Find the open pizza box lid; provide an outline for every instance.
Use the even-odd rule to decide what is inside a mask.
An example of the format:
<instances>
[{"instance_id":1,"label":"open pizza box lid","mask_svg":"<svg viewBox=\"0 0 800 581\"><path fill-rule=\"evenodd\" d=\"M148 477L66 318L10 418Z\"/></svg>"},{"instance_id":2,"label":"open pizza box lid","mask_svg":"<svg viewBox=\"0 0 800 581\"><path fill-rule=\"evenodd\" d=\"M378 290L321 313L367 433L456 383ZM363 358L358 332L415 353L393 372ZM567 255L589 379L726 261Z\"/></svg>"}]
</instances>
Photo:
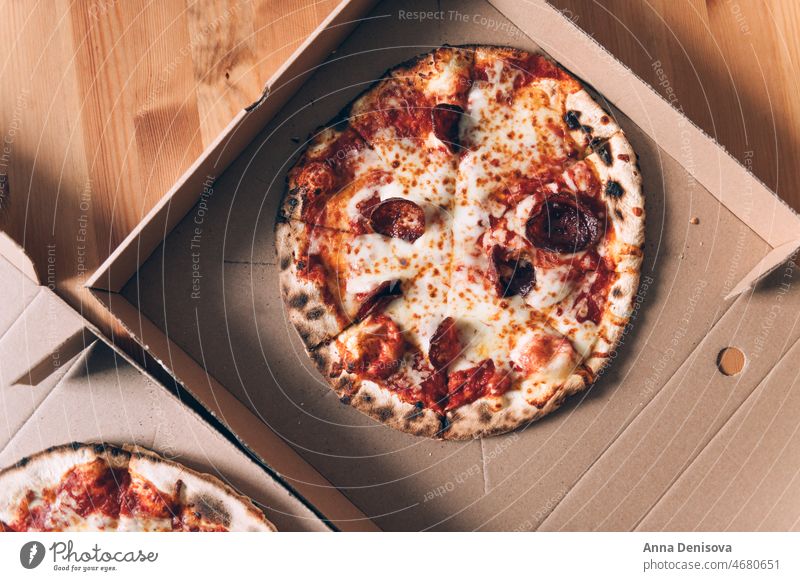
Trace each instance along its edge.
<instances>
[{"instance_id":1,"label":"open pizza box lid","mask_svg":"<svg viewBox=\"0 0 800 581\"><path fill-rule=\"evenodd\" d=\"M4 297L0 315L0 414L5 420L5 427L0 434L0 469L42 450L74 441L140 445L157 452L166 458L214 476L256 501L280 531L326 531L331 529L322 517L290 488L265 470L126 355L107 341L103 335L56 295L49 287L41 285L34 266L22 249L5 234L0 231L0 296Z\"/></svg>"},{"instance_id":2,"label":"open pizza box lid","mask_svg":"<svg viewBox=\"0 0 800 581\"><path fill-rule=\"evenodd\" d=\"M506 0L428 3L422 1L373 3L358 0L342 3L268 82L263 99L243 110L90 279L92 291L151 355L209 411L290 482L304 483L294 463L310 464L381 527L391 529L552 529L797 528L800 516L799 485L792 479L800 446L793 429L800 402L792 360L800 351L800 299L791 258L800 245L800 218L730 155L563 15L542 0L522 3ZM634 313L616 357L594 387L542 421L506 436L465 443L427 441L386 429L336 401L314 370L284 315L279 293L272 231L287 172L308 134L328 120L387 68L441 44L506 44L545 52L591 86L620 123L640 157L648 213L644 267ZM313 485L302 492L330 518L337 501ZM744 363L727 376L717 366L729 360L726 346L740 349ZM272 456L263 442L288 441L296 455ZM417 13L433 10L443 16L423 20ZM352 521L333 519L346 530Z\"/></svg>"}]
</instances>

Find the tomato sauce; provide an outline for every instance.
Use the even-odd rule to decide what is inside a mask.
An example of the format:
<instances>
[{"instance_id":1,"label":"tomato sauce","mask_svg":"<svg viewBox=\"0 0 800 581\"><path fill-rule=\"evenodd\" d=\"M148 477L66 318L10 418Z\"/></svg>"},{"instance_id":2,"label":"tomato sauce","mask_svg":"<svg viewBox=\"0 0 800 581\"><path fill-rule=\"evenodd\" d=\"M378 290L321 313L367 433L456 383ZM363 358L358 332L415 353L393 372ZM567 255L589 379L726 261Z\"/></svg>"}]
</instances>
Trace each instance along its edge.
<instances>
[{"instance_id":1,"label":"tomato sauce","mask_svg":"<svg viewBox=\"0 0 800 581\"><path fill-rule=\"evenodd\" d=\"M120 514L127 516L148 516L154 518L170 518L176 513L176 500L170 495L159 490L149 482L137 482L126 489L120 499Z\"/></svg>"},{"instance_id":2,"label":"tomato sauce","mask_svg":"<svg viewBox=\"0 0 800 581\"><path fill-rule=\"evenodd\" d=\"M511 385L510 376L497 370L492 359L485 359L473 368L450 373L448 380L448 400L444 410L452 410L486 396L496 396L501 395L510 389Z\"/></svg>"},{"instance_id":3,"label":"tomato sauce","mask_svg":"<svg viewBox=\"0 0 800 581\"><path fill-rule=\"evenodd\" d=\"M616 279L616 274L612 267L610 267L604 259L600 258L595 273L595 278L587 292L580 293L576 298L572 307L578 308L576 318L579 323L590 321L597 325L601 322L608 296L609 291L611 286ZM585 311L580 305L585 302Z\"/></svg>"},{"instance_id":4,"label":"tomato sauce","mask_svg":"<svg viewBox=\"0 0 800 581\"><path fill-rule=\"evenodd\" d=\"M430 409L438 413L443 413L447 395L447 387L446 372L442 370L437 370L428 365L421 353L416 351L412 359L412 366L417 376L422 376L423 380L415 382L408 379L408 375L401 372L389 379L386 386L398 395L401 401L419 406L424 409Z\"/></svg>"},{"instance_id":5,"label":"tomato sauce","mask_svg":"<svg viewBox=\"0 0 800 581\"><path fill-rule=\"evenodd\" d=\"M102 460L98 459L88 465L71 469L62 480L56 492L56 496L64 494L71 498L73 507L78 516L85 517L95 512L114 518L119 516L121 500L130 483L130 477L127 470L109 468Z\"/></svg>"}]
</instances>

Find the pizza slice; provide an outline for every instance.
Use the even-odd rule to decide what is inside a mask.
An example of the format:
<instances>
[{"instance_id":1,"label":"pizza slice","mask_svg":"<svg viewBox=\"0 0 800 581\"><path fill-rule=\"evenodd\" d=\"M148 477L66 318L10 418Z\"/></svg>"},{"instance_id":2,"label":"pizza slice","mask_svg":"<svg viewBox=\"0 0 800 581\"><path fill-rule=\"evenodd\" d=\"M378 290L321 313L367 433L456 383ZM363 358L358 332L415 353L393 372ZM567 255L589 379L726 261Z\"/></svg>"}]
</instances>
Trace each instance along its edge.
<instances>
[{"instance_id":1,"label":"pizza slice","mask_svg":"<svg viewBox=\"0 0 800 581\"><path fill-rule=\"evenodd\" d=\"M345 231L357 231L363 227L362 205L392 176L389 167L345 120L336 125L319 130L309 141L308 146L288 174L288 192L281 205L279 216L284 220L295 220ZM347 206L352 201L352 213Z\"/></svg>"},{"instance_id":2,"label":"pizza slice","mask_svg":"<svg viewBox=\"0 0 800 581\"><path fill-rule=\"evenodd\" d=\"M408 432L420 435L436 436L442 428L442 416L446 402L446 374L441 323L446 317L448 290L447 263L427 259L423 269L405 283L402 296L373 310L367 318L346 329L333 340L313 351L312 356L339 396L341 400L386 423Z\"/></svg>"},{"instance_id":3,"label":"pizza slice","mask_svg":"<svg viewBox=\"0 0 800 581\"><path fill-rule=\"evenodd\" d=\"M644 211L640 177L635 154L621 130L604 144L610 156L595 153L565 170L556 180L528 192L496 222L486 240L499 241L507 248L519 249L512 258L520 257L514 264L532 264L535 270L535 280L525 297L526 303L540 311L553 327L571 338L582 356L590 359L589 367L596 371L603 365L598 358L607 357L628 319L641 265L644 224Z\"/></svg>"},{"instance_id":4,"label":"pizza slice","mask_svg":"<svg viewBox=\"0 0 800 581\"><path fill-rule=\"evenodd\" d=\"M374 301L364 317L358 319L334 338L318 346L311 353L320 370L343 401L386 423L408 432L421 435L436 436L441 431L446 391L446 371L443 365L441 323L446 316L452 252L451 221L446 219L430 228L417 242L419 251L408 261L415 266L400 283L396 296Z\"/></svg>"},{"instance_id":5,"label":"pizza slice","mask_svg":"<svg viewBox=\"0 0 800 581\"><path fill-rule=\"evenodd\" d=\"M604 140L618 131L618 126L573 77L542 55L498 47L477 47L475 53L473 76L474 80L467 97L467 108L460 130L460 141L469 152L459 166L460 183L465 182L469 194L488 208L493 216L499 217L519 193L518 189L547 183L572 163L589 155L593 148L603 149Z\"/></svg>"},{"instance_id":6,"label":"pizza slice","mask_svg":"<svg viewBox=\"0 0 800 581\"><path fill-rule=\"evenodd\" d=\"M314 347L335 336L347 327L402 296L413 298L421 292L429 292L424 287L430 276L440 276L432 285L446 281L451 249L450 217L439 208L427 207L427 214L407 200L391 199L376 203L370 214L369 227L366 233L345 232L294 221L279 224L276 231L279 251L281 293L289 308L289 317L308 347Z\"/></svg>"},{"instance_id":7,"label":"pizza slice","mask_svg":"<svg viewBox=\"0 0 800 581\"><path fill-rule=\"evenodd\" d=\"M419 190L406 190L393 173L371 166L359 174L355 174L346 182L340 182L312 199L308 195L310 188L296 185L291 196L287 196L282 213L282 218L355 234L366 234L375 233L404 239L411 242L423 235L427 227L445 219L445 212L441 207L428 202ZM291 171L303 176L302 161ZM301 178L292 178L294 184Z\"/></svg>"},{"instance_id":8,"label":"pizza slice","mask_svg":"<svg viewBox=\"0 0 800 581\"><path fill-rule=\"evenodd\" d=\"M553 411L566 397L593 382L595 347L605 341L600 320L623 324L628 318L616 318L606 299L615 287L621 304L629 304L636 280L616 284L630 275L627 262L641 259L640 240L630 236L641 231L641 195L634 155L621 131L609 139L607 149L616 153L611 161L596 153L568 165L554 181L543 185L528 179L501 216L495 217L473 181L460 179L454 215L454 256L451 268L451 292L447 300L458 338L457 356L448 367L447 416L446 438L470 437L502 432ZM626 229L619 241L615 232L621 216L635 224L619 225ZM620 261L609 256L629 251L634 256ZM620 208L623 198L629 207Z\"/></svg>"},{"instance_id":9,"label":"pizza slice","mask_svg":"<svg viewBox=\"0 0 800 581\"><path fill-rule=\"evenodd\" d=\"M579 204L585 199L605 210L605 216L596 210L597 221L605 221L601 241L571 255L571 261L577 265L564 289L548 308L541 308L552 326L571 338L583 356L588 369L596 373L604 366L618 342L631 315L642 264L645 215L640 176L632 148L622 133L618 133L607 142L615 157L609 161L594 153L585 160L586 174L593 174L592 189L579 179L570 179L561 193L569 195L570 201Z\"/></svg>"},{"instance_id":10,"label":"pizza slice","mask_svg":"<svg viewBox=\"0 0 800 581\"><path fill-rule=\"evenodd\" d=\"M211 476L198 473L141 448L133 446L118 447L105 444L82 444L75 443L48 449L0 471L0 489L4 490L0 503L0 531L271 531L275 528L249 500Z\"/></svg>"},{"instance_id":11,"label":"pizza slice","mask_svg":"<svg viewBox=\"0 0 800 581\"><path fill-rule=\"evenodd\" d=\"M407 195L442 208L450 208L455 186L456 165L458 160L458 128L465 106L471 71L472 51L448 47L443 47L392 70L380 82L352 104L350 110L350 123L393 170L393 175Z\"/></svg>"},{"instance_id":12,"label":"pizza slice","mask_svg":"<svg viewBox=\"0 0 800 581\"><path fill-rule=\"evenodd\" d=\"M415 269L411 260L414 254L414 244L407 241L375 234L361 235L338 231L299 222L290 221L278 225L276 231L279 252L281 293L288 307L288 315L309 349L336 335L350 324L365 317L373 308L398 296L401 291L400 282L411 275Z\"/></svg>"},{"instance_id":13,"label":"pizza slice","mask_svg":"<svg viewBox=\"0 0 800 581\"><path fill-rule=\"evenodd\" d=\"M349 126L342 130L329 128L318 133L309 149L298 161L289 173L289 193L284 199L280 213L281 219L298 221L330 229L357 234L380 234L413 242L425 233L428 227L436 227L446 220L446 210L431 202L423 189L405 187L393 168L389 169L371 148Z\"/></svg>"},{"instance_id":14,"label":"pizza slice","mask_svg":"<svg viewBox=\"0 0 800 581\"><path fill-rule=\"evenodd\" d=\"M458 355L448 368L447 399L444 438L449 439L466 439L503 433L537 419L559 407L565 398L585 387L587 377L580 356L570 339L539 320L536 313L517 300L515 305L507 310L504 316L489 322L473 317L461 317L456 324L459 340L465 341Z\"/></svg>"},{"instance_id":15,"label":"pizza slice","mask_svg":"<svg viewBox=\"0 0 800 581\"><path fill-rule=\"evenodd\" d=\"M449 351L453 356L446 369L448 374L444 438L460 439L500 433L547 413L567 395L584 386L580 356L569 339L551 327L538 311L527 304L526 299L536 284L535 260L526 243L514 238L513 233L500 229L502 222L496 222L483 204L459 196L454 217L454 252L451 267L451 283L448 301L449 316L453 323Z\"/></svg>"}]
</instances>

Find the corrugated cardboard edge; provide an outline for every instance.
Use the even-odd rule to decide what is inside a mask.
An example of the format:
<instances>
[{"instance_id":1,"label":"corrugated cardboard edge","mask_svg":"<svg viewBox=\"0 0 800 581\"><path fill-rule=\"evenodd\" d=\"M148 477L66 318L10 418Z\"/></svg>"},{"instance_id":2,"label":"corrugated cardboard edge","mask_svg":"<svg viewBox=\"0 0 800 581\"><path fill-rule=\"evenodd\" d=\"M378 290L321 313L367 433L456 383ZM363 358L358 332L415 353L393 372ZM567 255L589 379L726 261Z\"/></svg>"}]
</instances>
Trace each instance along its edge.
<instances>
[{"instance_id":1,"label":"corrugated cardboard edge","mask_svg":"<svg viewBox=\"0 0 800 581\"><path fill-rule=\"evenodd\" d=\"M4 232L0 231L0 254L24 275L39 286L41 283L33 263L22 248L10 237Z\"/></svg>"},{"instance_id":2,"label":"corrugated cardboard edge","mask_svg":"<svg viewBox=\"0 0 800 581\"><path fill-rule=\"evenodd\" d=\"M677 132L662 137L657 144L679 163L723 205L774 249L752 270L743 278L725 298L730 299L753 287L758 281L785 261L794 252L787 252L788 247L800 248L800 216L715 140L659 94L647 83L577 25L544 0L487 0L524 33L538 43L557 60L563 60L563 43L559 43L559 37L548 37L548 31L555 31L559 27L550 27L541 21L556 20L573 28L582 42L569 47L570 62L600 58L612 67L612 74L596 80L593 86L602 96L621 110L640 127L645 128L651 125L650 120L642 117L641 111L646 111L650 118L673 118L677 122L684 122L692 143L703 148L694 156L704 162L687 165L680 161L680 151L685 138ZM721 180L734 175L743 177L748 183L741 188L751 193L753 200L749 202L738 195L726 195L720 190ZM527 26L532 10L536 11L536 31ZM642 105L636 107L626 106L632 93ZM631 93L630 85L636 86ZM626 82L617 82L624 77Z\"/></svg>"},{"instance_id":3,"label":"corrugated cardboard edge","mask_svg":"<svg viewBox=\"0 0 800 581\"><path fill-rule=\"evenodd\" d=\"M216 179L236 158L243 147L253 141L262 128L284 105L306 78L342 41L358 23L358 17L367 13L374 2L370 0L344 0L331 13L295 51L289 59L270 78L260 99L241 110L159 201L154 206L86 282L86 287L119 292L165 237L192 208L205 187Z\"/></svg>"},{"instance_id":4,"label":"corrugated cardboard edge","mask_svg":"<svg viewBox=\"0 0 800 581\"><path fill-rule=\"evenodd\" d=\"M299 497L310 500L323 516L341 530L354 531L376 531L380 529L314 468L297 454L293 449L187 354L121 295L105 291L91 290L93 294L114 314L130 335L135 338L177 383L204 405L206 409L234 435L241 445L291 487ZM237 429L231 431L229 420L235 416Z\"/></svg>"},{"instance_id":5,"label":"corrugated cardboard edge","mask_svg":"<svg viewBox=\"0 0 800 581\"><path fill-rule=\"evenodd\" d=\"M36 385L57 370L61 361L68 361L85 348L85 334L100 335L98 331L60 298L48 287L42 286L34 264L22 248L5 233L0 232L0 256L40 288L38 292L7 331L0 338L0 359L3 363L3 375L10 378L10 384Z\"/></svg>"},{"instance_id":6,"label":"corrugated cardboard edge","mask_svg":"<svg viewBox=\"0 0 800 581\"><path fill-rule=\"evenodd\" d=\"M775 270L793 256L797 252L800 247L800 241L796 240L792 240L775 248L771 251L726 295L725 300L729 300L750 289L758 282Z\"/></svg>"}]
</instances>

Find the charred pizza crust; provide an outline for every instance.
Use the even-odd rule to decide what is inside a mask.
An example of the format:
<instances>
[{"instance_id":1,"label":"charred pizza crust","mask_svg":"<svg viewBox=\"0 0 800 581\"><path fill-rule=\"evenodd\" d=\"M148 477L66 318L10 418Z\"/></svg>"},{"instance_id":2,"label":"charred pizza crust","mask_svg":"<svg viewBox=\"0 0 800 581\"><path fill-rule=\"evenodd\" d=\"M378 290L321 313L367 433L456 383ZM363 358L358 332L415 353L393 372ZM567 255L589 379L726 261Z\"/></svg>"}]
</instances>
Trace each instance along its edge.
<instances>
[{"instance_id":1,"label":"charred pizza crust","mask_svg":"<svg viewBox=\"0 0 800 581\"><path fill-rule=\"evenodd\" d=\"M441 416L432 410L403 401L395 393L382 387L374 381L360 377L355 374L337 368L338 357L331 342L312 351L312 358L321 374L325 377L341 402L349 405L378 421L409 434L428 437L439 437L442 430Z\"/></svg>"},{"instance_id":2,"label":"charred pizza crust","mask_svg":"<svg viewBox=\"0 0 800 581\"><path fill-rule=\"evenodd\" d=\"M456 440L495 435L513 430L556 410L566 398L589 387L610 359L630 318L638 286L644 240L644 198L636 154L614 118L571 75L544 57L513 48L470 45L442 48L402 64L386 73L337 118L335 127L319 130L291 173L277 228L277 240L281 290L290 320L298 330L315 364L342 401L394 428L416 435ZM593 336L590 352L582 352L571 373L536 388L534 396L515 388L488 390L452 409L447 404L448 395L415 401L414 390L397 390L380 376L364 374L344 345L364 327L362 318L345 315L341 306L308 280L297 267L298 256L307 245L300 222L346 231L357 237L371 231L362 218L352 220L353 197L362 176L377 171L395 177L407 200L436 204L449 216L451 228L458 228L458 187L446 178L430 176L438 170L451 171L454 183L460 162L470 155L470 144L459 143L469 125L476 122L465 109L468 91L480 82L497 83L497 101L504 104L503 91L520 91L521 98L540 99L550 107L537 122L552 128L558 154L550 165L567 169L578 162L586 165L602 186L597 198L605 207L606 233L599 243L602 262L613 265L599 319L583 324L583 332ZM431 321L459 315L455 289L447 306L433 305L424 323L406 316L420 305L395 309L406 297L397 298L389 312L401 318L408 348L424 354L429 369L418 378L453 375L451 368L434 364ZM309 163L342 151L326 173L339 172L321 181L335 193L323 199L326 209L310 218L303 210L312 206L308 186L300 179ZM385 104L372 94L388 95L399 78L403 86L399 89L401 116L417 124L409 139L401 127L383 129L365 121ZM440 106L449 107L446 118L455 120L460 132L428 127L419 133L421 115L408 100L415 90L426 92L419 108L432 116L435 127ZM517 180L526 173L518 163L526 154L513 144L508 150L517 156L515 170L489 169L494 181ZM488 224L503 217L494 201L479 222ZM443 287L447 287L455 261L437 271ZM550 166L546 172L528 177L543 187L554 171ZM439 188L430 198L415 192L418 183ZM408 170L427 161L434 166L421 168L419 181ZM531 88L518 78L527 74L539 75ZM564 341L572 342L571 331L562 330ZM547 321L546 309L535 317ZM499 376L491 380L503 385L506 380ZM465 81L463 66L472 70ZM459 241L447 240L450 249ZM431 265L420 266L430 274ZM576 300L570 294L563 302ZM359 144L342 147L336 143ZM392 141L398 140L397 154Z\"/></svg>"},{"instance_id":3,"label":"charred pizza crust","mask_svg":"<svg viewBox=\"0 0 800 581\"><path fill-rule=\"evenodd\" d=\"M54 495L70 473L99 461L102 467L112 469L114 478L110 483L115 499L90 498L96 506L89 506L89 514L81 515L73 513L60 515L56 530L173 530L172 520L183 519L182 512L188 515L193 524L213 526L214 530L243 531L272 531L276 530L249 498L240 494L213 476L195 471L139 446L125 445L121 447L108 444L86 444L77 442L49 448L22 459L14 465L0 471L0 489L3 493L0 503L0 530L16 530L13 525L22 507L30 511L35 503L54 502L49 496ZM167 516L129 516L123 519L117 506L114 514L104 513L99 500L114 502L123 496L122 488L140 484L160 498L174 497L177 506Z\"/></svg>"},{"instance_id":4,"label":"charred pizza crust","mask_svg":"<svg viewBox=\"0 0 800 581\"><path fill-rule=\"evenodd\" d=\"M329 298L326 287L318 281L302 275L300 271L306 267L309 229L306 224L295 221L286 221L278 224L276 228L276 242L280 273L279 278L281 295L284 302L289 320L297 330L307 347L311 349L326 340L339 334L347 326L348 321L336 307L336 303Z\"/></svg>"}]
</instances>

